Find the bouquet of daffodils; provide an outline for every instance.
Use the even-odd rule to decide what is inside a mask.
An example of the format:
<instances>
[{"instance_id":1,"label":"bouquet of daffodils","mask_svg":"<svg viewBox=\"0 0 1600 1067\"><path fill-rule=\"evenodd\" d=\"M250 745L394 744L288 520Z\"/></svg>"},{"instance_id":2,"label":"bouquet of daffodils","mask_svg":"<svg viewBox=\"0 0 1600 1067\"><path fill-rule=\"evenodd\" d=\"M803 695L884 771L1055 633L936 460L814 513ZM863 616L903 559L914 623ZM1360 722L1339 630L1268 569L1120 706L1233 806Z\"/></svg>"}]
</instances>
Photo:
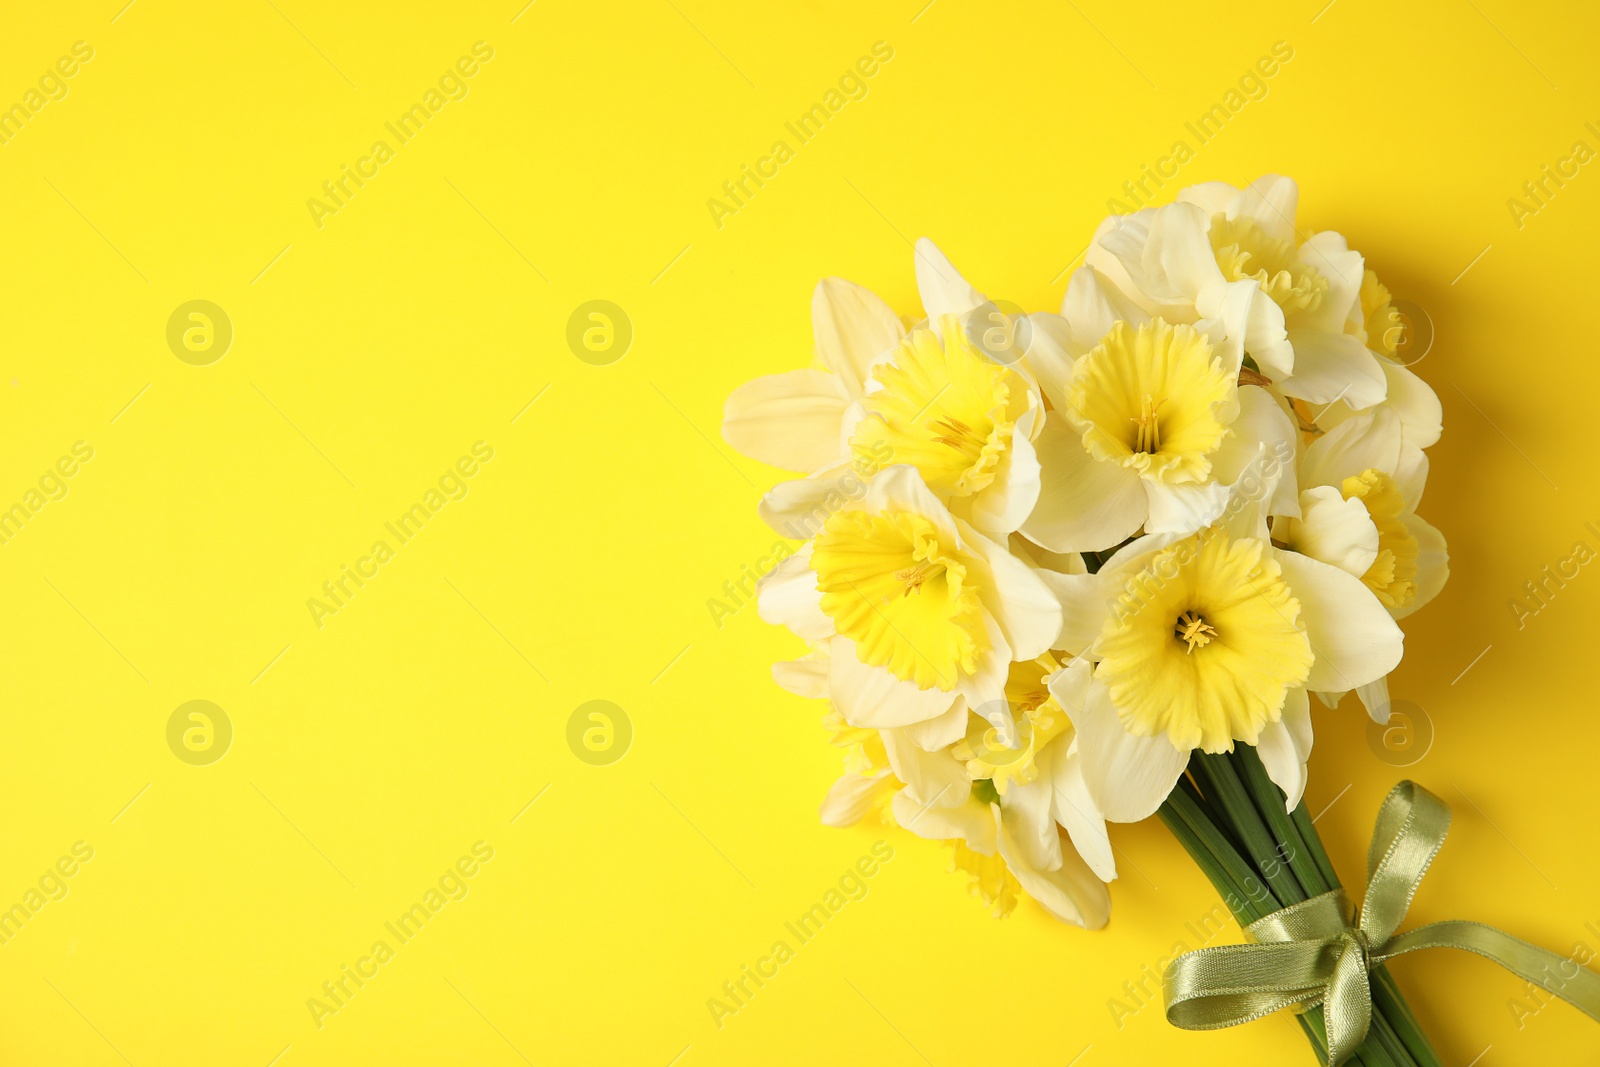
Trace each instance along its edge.
<instances>
[{"instance_id":1,"label":"bouquet of daffodils","mask_svg":"<svg viewBox=\"0 0 1600 1067\"><path fill-rule=\"evenodd\" d=\"M1167 975L1168 1019L1192 1029L1216 1028L1291 1007L1323 1060L1406 1067L1440 1062L1381 963L1398 952L1452 942L1391 936L1443 832L1437 799L1406 782L1386 801L1358 922L1301 803L1312 740L1311 697L1333 708L1351 691L1377 722L1388 719L1387 677L1403 656L1402 621L1437 596L1448 574L1444 537L1417 513L1442 415L1435 392L1411 369L1416 344L1385 286L1339 233L1299 231L1295 182L1271 175L1242 190L1220 182L1187 188L1173 204L1106 219L1070 281L1059 313L1030 313L986 298L925 238L915 248L922 317L911 324L870 290L836 278L821 282L812 301L817 364L748 382L727 399L723 436L746 456L805 476L776 485L759 505L768 524L805 544L761 580L759 614L805 640L810 652L773 670L785 690L829 702L824 722L844 754L844 773L827 792L821 819L839 827L872 817L949 846L974 895L1003 917L1026 895L1064 922L1095 929L1107 923L1116 864L1105 825L1160 815L1218 889L1253 942L1180 958Z\"/></svg>"}]
</instances>

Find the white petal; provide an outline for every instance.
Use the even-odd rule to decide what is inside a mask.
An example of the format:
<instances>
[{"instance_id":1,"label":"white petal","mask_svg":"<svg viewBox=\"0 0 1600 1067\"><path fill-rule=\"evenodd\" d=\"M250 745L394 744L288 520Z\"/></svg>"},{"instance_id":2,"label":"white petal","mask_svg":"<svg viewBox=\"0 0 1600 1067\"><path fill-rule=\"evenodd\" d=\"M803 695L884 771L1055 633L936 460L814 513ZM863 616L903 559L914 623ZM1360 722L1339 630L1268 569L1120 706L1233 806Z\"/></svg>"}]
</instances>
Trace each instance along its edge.
<instances>
[{"instance_id":1,"label":"white petal","mask_svg":"<svg viewBox=\"0 0 1600 1067\"><path fill-rule=\"evenodd\" d=\"M1221 515L1229 497L1228 487L1214 482L1178 485L1169 485L1152 480L1145 480L1144 485L1148 501L1149 513L1145 526L1150 533L1190 533L1209 525Z\"/></svg>"},{"instance_id":2,"label":"white petal","mask_svg":"<svg viewBox=\"0 0 1600 1067\"><path fill-rule=\"evenodd\" d=\"M915 246L915 271L918 288L924 310L929 320L935 320L943 314L963 315L985 302L986 298L969 284L931 240L925 237L918 240Z\"/></svg>"},{"instance_id":3,"label":"white petal","mask_svg":"<svg viewBox=\"0 0 1600 1067\"><path fill-rule=\"evenodd\" d=\"M970 794L971 784L964 766L949 749L930 752L915 743L904 730L887 729L880 732L894 776L904 783L906 792L919 804L950 807L964 803Z\"/></svg>"},{"instance_id":4,"label":"white petal","mask_svg":"<svg viewBox=\"0 0 1600 1067\"><path fill-rule=\"evenodd\" d=\"M946 712L936 717L901 728L906 737L927 751L934 752L953 744L964 736L969 718L969 712L964 698L958 697Z\"/></svg>"},{"instance_id":5,"label":"white petal","mask_svg":"<svg viewBox=\"0 0 1600 1067\"><path fill-rule=\"evenodd\" d=\"M1050 586L1062 606L1063 625L1056 646L1077 655L1087 652L1099 638L1110 609L1110 604L1121 590L1119 585L1113 583L1109 575L1103 577L1098 574L1067 574L1041 570L1040 575Z\"/></svg>"},{"instance_id":6,"label":"white petal","mask_svg":"<svg viewBox=\"0 0 1600 1067\"><path fill-rule=\"evenodd\" d=\"M805 540L817 535L830 514L848 502L861 499L866 490L866 481L855 472L848 459L843 459L807 477L778 483L764 495L758 506L759 515L774 531L793 539Z\"/></svg>"},{"instance_id":7,"label":"white petal","mask_svg":"<svg viewBox=\"0 0 1600 1067\"><path fill-rule=\"evenodd\" d=\"M834 624L823 612L821 606L822 595L817 586L815 573L811 567L812 545L808 544L780 563L759 580L757 586L758 615L767 623L787 627L798 636L811 640L820 640L831 637L835 632Z\"/></svg>"},{"instance_id":8,"label":"white petal","mask_svg":"<svg viewBox=\"0 0 1600 1067\"><path fill-rule=\"evenodd\" d=\"M1437 596L1448 578L1449 573L1447 545L1442 534L1433 526L1414 514L1408 514L1402 518L1420 546L1417 568L1417 594L1415 599L1404 608L1395 613L1397 618L1404 618L1427 604Z\"/></svg>"},{"instance_id":9,"label":"white petal","mask_svg":"<svg viewBox=\"0 0 1600 1067\"><path fill-rule=\"evenodd\" d=\"M1259 178L1239 194L1228 214L1230 218L1242 217L1252 219L1270 236L1276 239L1293 242L1296 236L1294 221L1297 209L1298 187L1294 180L1285 176L1268 174Z\"/></svg>"},{"instance_id":10,"label":"white petal","mask_svg":"<svg viewBox=\"0 0 1600 1067\"><path fill-rule=\"evenodd\" d=\"M937 689L919 690L914 684L897 678L884 669L863 664L856 655L853 644L847 638L837 637L830 644L829 697L850 725L865 728L885 728L905 726L943 715L957 697L954 693Z\"/></svg>"},{"instance_id":11,"label":"white petal","mask_svg":"<svg viewBox=\"0 0 1600 1067\"><path fill-rule=\"evenodd\" d=\"M1297 351L1290 340L1282 311L1276 302L1263 294L1259 294L1249 303L1244 346L1263 373L1280 383L1291 376L1297 369Z\"/></svg>"},{"instance_id":12,"label":"white petal","mask_svg":"<svg viewBox=\"0 0 1600 1067\"><path fill-rule=\"evenodd\" d=\"M1356 408L1370 407L1382 401L1387 393L1387 380L1376 357L1353 335L1317 330L1289 329L1288 338L1294 349L1293 374L1278 381L1278 386L1285 394L1315 403L1328 404L1341 400Z\"/></svg>"},{"instance_id":13,"label":"white petal","mask_svg":"<svg viewBox=\"0 0 1600 1067\"><path fill-rule=\"evenodd\" d=\"M1103 928L1109 918L1110 902L1106 886L1072 849L1063 849L1061 867L1050 871L1039 870L1028 864L1020 845L1003 824L999 831L999 849L1008 866L1024 890L1058 920L1091 929Z\"/></svg>"},{"instance_id":14,"label":"white petal","mask_svg":"<svg viewBox=\"0 0 1600 1067\"><path fill-rule=\"evenodd\" d=\"M1066 829L1072 844L1098 877L1108 882L1117 877L1114 852L1111 846L1105 821L1089 793L1083 778L1081 758L1074 748L1056 757L1052 779L1055 818Z\"/></svg>"},{"instance_id":15,"label":"white petal","mask_svg":"<svg viewBox=\"0 0 1600 1067\"><path fill-rule=\"evenodd\" d=\"M1387 724L1391 711L1387 676L1371 683L1358 687L1356 691L1359 699L1371 719L1380 724Z\"/></svg>"},{"instance_id":16,"label":"white petal","mask_svg":"<svg viewBox=\"0 0 1600 1067\"><path fill-rule=\"evenodd\" d=\"M787 470L809 472L836 462L841 456L840 429L850 398L838 376L819 370L806 369L758 378L735 389L725 402L722 437L734 448L748 457Z\"/></svg>"},{"instance_id":17,"label":"white petal","mask_svg":"<svg viewBox=\"0 0 1600 1067\"><path fill-rule=\"evenodd\" d=\"M1306 450L1301 466L1301 485L1307 487L1322 485L1341 487L1345 478L1360 474L1370 468L1393 473L1399 464L1401 449L1401 434L1397 416L1385 408L1379 408L1369 413L1348 419L1316 439Z\"/></svg>"},{"instance_id":18,"label":"white petal","mask_svg":"<svg viewBox=\"0 0 1600 1067\"><path fill-rule=\"evenodd\" d=\"M828 677L829 669L827 652L825 646L802 658L792 661L775 662L772 667L773 680L782 688L795 695L810 699L825 699L828 695Z\"/></svg>"},{"instance_id":19,"label":"white petal","mask_svg":"<svg viewBox=\"0 0 1600 1067\"><path fill-rule=\"evenodd\" d=\"M1220 274L1197 295L1196 308L1202 318L1200 324L1212 338L1217 354L1231 374L1236 374L1244 352L1249 353L1262 373L1276 381L1288 377L1294 367L1294 351L1288 340L1283 312L1276 303L1263 293L1254 279L1224 283Z\"/></svg>"},{"instance_id":20,"label":"white petal","mask_svg":"<svg viewBox=\"0 0 1600 1067\"><path fill-rule=\"evenodd\" d=\"M894 786L886 770L870 777L848 774L841 776L830 788L820 808L821 823L831 827L846 827L856 824L871 810L878 798Z\"/></svg>"},{"instance_id":21,"label":"white petal","mask_svg":"<svg viewBox=\"0 0 1600 1067\"><path fill-rule=\"evenodd\" d=\"M1158 279L1156 290L1195 297L1203 290L1223 278L1208 236L1209 221L1200 209L1190 204L1176 203L1157 209L1151 222L1149 240L1144 253L1144 264L1148 278L1153 271Z\"/></svg>"},{"instance_id":22,"label":"white petal","mask_svg":"<svg viewBox=\"0 0 1600 1067\"><path fill-rule=\"evenodd\" d=\"M1074 721L1084 705L1092 679L1092 666L1087 659L1075 658L1061 669L1046 678L1047 689Z\"/></svg>"},{"instance_id":23,"label":"white petal","mask_svg":"<svg viewBox=\"0 0 1600 1067\"><path fill-rule=\"evenodd\" d=\"M1122 216L1113 216L1102 223L1086 256L1086 263L1105 274L1117 288L1152 315L1159 315L1171 322L1191 322L1195 320L1194 300L1205 285L1190 287L1188 283L1201 276L1220 282L1221 274L1210 251L1203 215L1193 205L1175 204L1157 209L1148 209ZM1180 279L1169 278L1164 255L1179 271ZM1209 259L1210 268L1207 272L1204 260L1197 259L1202 250Z\"/></svg>"},{"instance_id":24,"label":"white petal","mask_svg":"<svg viewBox=\"0 0 1600 1067\"><path fill-rule=\"evenodd\" d=\"M905 335L904 327L890 306L871 291L844 279L827 278L818 283L812 302L812 320L818 356L844 382L850 398L859 397L874 361L897 344Z\"/></svg>"},{"instance_id":25,"label":"white petal","mask_svg":"<svg viewBox=\"0 0 1600 1067\"><path fill-rule=\"evenodd\" d=\"M1097 345L1118 321L1125 321L1135 326L1144 325L1150 318L1138 305L1124 295L1093 267L1085 264L1074 271L1064 296L1061 311L1069 327L1071 339L1079 354Z\"/></svg>"},{"instance_id":26,"label":"white petal","mask_svg":"<svg viewBox=\"0 0 1600 1067\"><path fill-rule=\"evenodd\" d=\"M1442 407L1435 391L1421 378L1406 368L1380 359L1380 365L1388 381L1387 406L1393 409L1400 418L1405 444L1419 449L1429 447L1438 441L1442 432Z\"/></svg>"},{"instance_id":27,"label":"white petal","mask_svg":"<svg viewBox=\"0 0 1600 1067\"><path fill-rule=\"evenodd\" d=\"M1149 315L1159 315L1176 322L1189 321L1193 314L1193 294L1165 292L1156 293L1144 268L1144 254L1155 209L1145 209L1126 215L1111 215L1101 222L1085 254L1085 263L1101 273L1113 287L1135 302Z\"/></svg>"},{"instance_id":28,"label":"white petal","mask_svg":"<svg viewBox=\"0 0 1600 1067\"><path fill-rule=\"evenodd\" d=\"M1008 540L1008 546L1014 554L1034 565L1040 572L1049 571L1072 575L1088 573L1083 556L1075 552L1053 552L1028 540L1019 533ZM1040 578L1047 577L1041 572Z\"/></svg>"},{"instance_id":29,"label":"white petal","mask_svg":"<svg viewBox=\"0 0 1600 1067\"><path fill-rule=\"evenodd\" d=\"M1344 499L1339 489L1332 486L1316 486L1301 493L1302 517L1291 525L1288 540L1289 547L1316 560L1335 566L1360 579L1376 560L1379 549L1379 533L1366 507L1359 498Z\"/></svg>"},{"instance_id":30,"label":"white petal","mask_svg":"<svg viewBox=\"0 0 1600 1067\"><path fill-rule=\"evenodd\" d=\"M1298 484L1294 468L1299 432L1276 398L1260 387L1246 386L1238 390L1239 413L1230 426L1232 433L1212 456L1213 479L1236 488L1234 496L1242 494L1261 501L1267 514L1295 514L1298 510ZM1230 510L1239 506L1230 500ZM1241 485L1239 480L1249 477L1249 481Z\"/></svg>"},{"instance_id":31,"label":"white petal","mask_svg":"<svg viewBox=\"0 0 1600 1067\"><path fill-rule=\"evenodd\" d=\"M1154 813L1170 793L1188 763L1189 752L1176 749L1165 734L1147 738L1134 736L1123 727L1105 685L1095 681L1089 688L1080 711L1070 714L1076 727L1085 785L1108 821L1137 822Z\"/></svg>"},{"instance_id":32,"label":"white petal","mask_svg":"<svg viewBox=\"0 0 1600 1067\"><path fill-rule=\"evenodd\" d=\"M1053 793L1049 765L1049 748L1035 757L1040 764L1040 774L1034 781L1025 785L1012 783L1000 799L1005 825L1028 866L1043 871L1053 870L1061 866L1063 852L1053 813Z\"/></svg>"},{"instance_id":33,"label":"white petal","mask_svg":"<svg viewBox=\"0 0 1600 1067\"><path fill-rule=\"evenodd\" d=\"M1219 282L1207 286L1197 297L1196 308L1202 319L1195 324L1211 340L1214 356L1220 361L1224 374L1231 379L1237 378L1251 332L1252 308L1255 302L1267 299L1254 281Z\"/></svg>"},{"instance_id":34,"label":"white petal","mask_svg":"<svg viewBox=\"0 0 1600 1067\"><path fill-rule=\"evenodd\" d=\"M1241 190L1229 183L1221 181L1208 181L1189 186L1178 193L1176 199L1182 202L1194 204L1202 209L1208 219L1217 214L1226 214L1236 207Z\"/></svg>"},{"instance_id":35,"label":"white petal","mask_svg":"<svg viewBox=\"0 0 1600 1067\"><path fill-rule=\"evenodd\" d=\"M1430 464L1427 455L1421 449L1402 443L1396 469L1392 473L1408 509L1414 511L1420 503L1424 492Z\"/></svg>"},{"instance_id":36,"label":"white petal","mask_svg":"<svg viewBox=\"0 0 1600 1067\"><path fill-rule=\"evenodd\" d=\"M955 807L944 807L919 803L903 790L894 794L892 812L898 824L923 838L938 841L955 839L964 841L971 850L984 855L994 855L997 842L996 819L989 806L974 799Z\"/></svg>"},{"instance_id":37,"label":"white petal","mask_svg":"<svg viewBox=\"0 0 1600 1067\"><path fill-rule=\"evenodd\" d=\"M1287 693L1281 721L1267 724L1261 731L1256 745L1257 751L1270 777L1287 795L1285 813L1292 812L1302 798L1307 778L1306 764L1312 745L1313 736L1308 695L1304 688L1294 688Z\"/></svg>"},{"instance_id":38,"label":"white petal","mask_svg":"<svg viewBox=\"0 0 1600 1067\"><path fill-rule=\"evenodd\" d=\"M963 530L961 539L977 554L983 566L974 568L985 610L996 619L1014 658L1020 660L1032 659L1051 649L1061 629L1062 615L1060 602L1035 568L1012 554L1004 547L971 530Z\"/></svg>"},{"instance_id":39,"label":"white petal","mask_svg":"<svg viewBox=\"0 0 1600 1067\"><path fill-rule=\"evenodd\" d=\"M1058 413L1051 413L1034 444L1040 467L1041 488L1035 508L1021 528L1025 537L1054 552L1096 551L1122 542L1145 522L1149 503L1138 473L1117 463L1103 462L1090 455L1083 444L1081 434Z\"/></svg>"},{"instance_id":40,"label":"white petal","mask_svg":"<svg viewBox=\"0 0 1600 1067\"><path fill-rule=\"evenodd\" d=\"M1314 659L1306 685L1311 689L1333 691L1353 689L1387 675L1399 663L1403 650L1403 634L1383 606L1359 579L1342 570L1294 552L1273 550L1288 585L1301 607L1300 619L1307 633Z\"/></svg>"},{"instance_id":41,"label":"white petal","mask_svg":"<svg viewBox=\"0 0 1600 1067\"><path fill-rule=\"evenodd\" d=\"M865 510L875 513L887 511L909 512L931 520L939 531L941 538L951 543L959 542L956 522L944 504L929 490L915 467L903 464L896 464L883 469L874 476L868 486L863 505Z\"/></svg>"},{"instance_id":42,"label":"white petal","mask_svg":"<svg viewBox=\"0 0 1600 1067\"><path fill-rule=\"evenodd\" d=\"M1038 382L1043 394L1056 410L1064 409L1075 356L1081 353L1072 341L1068 321L1061 316L1049 313L1035 313L1028 316L1030 325L1027 348L1022 361Z\"/></svg>"}]
</instances>

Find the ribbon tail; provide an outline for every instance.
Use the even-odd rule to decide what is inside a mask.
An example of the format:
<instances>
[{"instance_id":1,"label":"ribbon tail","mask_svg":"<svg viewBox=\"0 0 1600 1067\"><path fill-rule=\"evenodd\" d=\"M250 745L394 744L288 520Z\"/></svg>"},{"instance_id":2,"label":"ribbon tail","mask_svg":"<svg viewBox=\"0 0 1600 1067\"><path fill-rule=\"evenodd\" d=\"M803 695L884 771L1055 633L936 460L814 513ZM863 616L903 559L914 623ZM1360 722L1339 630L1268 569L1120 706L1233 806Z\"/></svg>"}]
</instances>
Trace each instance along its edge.
<instances>
[{"instance_id":1,"label":"ribbon tail","mask_svg":"<svg viewBox=\"0 0 1600 1067\"><path fill-rule=\"evenodd\" d=\"M1452 948L1477 954L1496 963L1527 981L1538 985L1574 1006L1594 1020L1600 1023L1600 975L1567 958L1520 940L1496 928L1470 921L1445 921L1428 925L1394 937L1372 956L1374 964L1408 952L1429 948Z\"/></svg>"},{"instance_id":2,"label":"ribbon tail","mask_svg":"<svg viewBox=\"0 0 1600 1067\"><path fill-rule=\"evenodd\" d=\"M1343 1064L1366 1037L1370 1025L1372 1004L1366 962L1359 948L1351 945L1340 955L1329 983L1323 1006L1329 1045L1329 1063L1335 1065Z\"/></svg>"}]
</instances>

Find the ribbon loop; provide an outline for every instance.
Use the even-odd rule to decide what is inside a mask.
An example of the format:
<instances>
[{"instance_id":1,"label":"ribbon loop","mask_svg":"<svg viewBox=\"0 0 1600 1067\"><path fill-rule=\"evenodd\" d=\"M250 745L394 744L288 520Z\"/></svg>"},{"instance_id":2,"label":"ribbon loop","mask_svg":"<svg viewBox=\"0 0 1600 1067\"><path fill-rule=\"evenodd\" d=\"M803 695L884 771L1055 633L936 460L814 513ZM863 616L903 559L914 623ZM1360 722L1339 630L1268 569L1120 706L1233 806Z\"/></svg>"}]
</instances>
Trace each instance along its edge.
<instances>
[{"instance_id":1,"label":"ribbon loop","mask_svg":"<svg viewBox=\"0 0 1600 1067\"><path fill-rule=\"evenodd\" d=\"M1302 1011L1323 1004L1331 1065L1343 1064L1366 1037L1371 1021L1370 969L1388 960L1417 949L1447 947L1477 953L1560 997L1600 1022L1600 974L1483 924L1457 921L1435 923L1395 936L1421 880L1442 845L1450 823L1450 807L1415 782L1402 781L1381 805L1368 855L1368 884L1358 916L1352 916L1344 890L1336 889L1282 909L1244 927L1251 943L1202 949L1174 959L1163 979L1168 1021L1190 1031L1216 1029L1244 1023L1287 1007Z\"/></svg>"},{"instance_id":2,"label":"ribbon loop","mask_svg":"<svg viewBox=\"0 0 1600 1067\"><path fill-rule=\"evenodd\" d=\"M1392 790L1380 809L1368 856L1368 884L1361 908L1360 926L1374 944L1381 944L1391 937L1401 924L1422 878L1443 843L1451 821L1450 809L1441 799L1412 781L1402 781Z\"/></svg>"}]
</instances>

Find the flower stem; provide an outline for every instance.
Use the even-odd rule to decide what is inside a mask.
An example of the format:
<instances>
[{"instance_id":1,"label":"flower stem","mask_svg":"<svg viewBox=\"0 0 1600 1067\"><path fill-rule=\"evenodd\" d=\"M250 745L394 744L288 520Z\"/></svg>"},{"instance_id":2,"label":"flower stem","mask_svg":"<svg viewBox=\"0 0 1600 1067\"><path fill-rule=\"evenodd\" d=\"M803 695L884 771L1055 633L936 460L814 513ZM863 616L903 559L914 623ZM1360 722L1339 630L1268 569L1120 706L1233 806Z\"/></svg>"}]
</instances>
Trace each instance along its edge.
<instances>
[{"instance_id":1,"label":"flower stem","mask_svg":"<svg viewBox=\"0 0 1600 1067\"><path fill-rule=\"evenodd\" d=\"M1303 803L1287 812L1285 796L1272 781L1256 750L1240 744L1232 754L1194 754L1186 775L1158 810L1162 819L1217 890L1242 927L1281 908L1340 887L1339 880ZM1387 969L1379 965L1372 970L1373 1018L1366 1038L1345 1063L1354 1067L1443 1067ZM1320 1063L1327 1063L1326 1029L1320 1005L1296 1016Z\"/></svg>"}]
</instances>

